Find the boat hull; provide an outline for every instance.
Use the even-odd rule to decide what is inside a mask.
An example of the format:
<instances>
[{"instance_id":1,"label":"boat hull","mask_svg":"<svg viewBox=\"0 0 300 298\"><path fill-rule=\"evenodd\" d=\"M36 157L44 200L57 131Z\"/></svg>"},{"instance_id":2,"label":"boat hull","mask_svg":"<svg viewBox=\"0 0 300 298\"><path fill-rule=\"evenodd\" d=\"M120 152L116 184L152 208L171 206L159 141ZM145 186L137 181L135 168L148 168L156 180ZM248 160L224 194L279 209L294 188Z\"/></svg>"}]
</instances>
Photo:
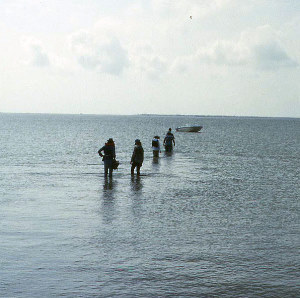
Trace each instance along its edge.
<instances>
[{"instance_id":1,"label":"boat hull","mask_svg":"<svg viewBox=\"0 0 300 298\"><path fill-rule=\"evenodd\" d=\"M176 131L179 132L199 132L202 128L202 126L187 126L183 127L180 127L176 128Z\"/></svg>"}]
</instances>

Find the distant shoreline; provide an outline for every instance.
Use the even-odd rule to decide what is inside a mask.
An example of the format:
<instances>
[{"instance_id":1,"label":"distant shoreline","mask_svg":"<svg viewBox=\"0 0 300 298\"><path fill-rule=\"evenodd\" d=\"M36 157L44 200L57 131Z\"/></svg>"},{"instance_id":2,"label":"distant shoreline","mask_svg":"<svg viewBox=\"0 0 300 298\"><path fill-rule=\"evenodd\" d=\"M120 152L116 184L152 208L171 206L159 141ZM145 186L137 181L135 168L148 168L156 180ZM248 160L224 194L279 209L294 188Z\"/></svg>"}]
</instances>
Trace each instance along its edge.
<instances>
[{"instance_id":1,"label":"distant shoreline","mask_svg":"<svg viewBox=\"0 0 300 298\"><path fill-rule=\"evenodd\" d=\"M186 114L132 114L100 114L78 113L43 113L21 112L0 112L0 116L1 114L14 115L43 115L64 116L121 116L129 116L150 117L188 117L209 118L261 118L282 119L300 119L300 115L299 117L285 116L258 116L252 115L254 116L236 115L196 115L190 114L192 115Z\"/></svg>"}]
</instances>

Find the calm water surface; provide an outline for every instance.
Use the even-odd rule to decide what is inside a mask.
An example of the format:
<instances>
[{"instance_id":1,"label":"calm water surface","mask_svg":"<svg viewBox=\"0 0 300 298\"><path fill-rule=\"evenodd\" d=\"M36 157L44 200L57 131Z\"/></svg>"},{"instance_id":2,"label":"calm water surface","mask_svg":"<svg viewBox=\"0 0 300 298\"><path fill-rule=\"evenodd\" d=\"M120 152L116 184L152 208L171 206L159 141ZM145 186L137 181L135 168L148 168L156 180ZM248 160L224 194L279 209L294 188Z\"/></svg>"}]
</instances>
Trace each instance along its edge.
<instances>
[{"instance_id":1,"label":"calm water surface","mask_svg":"<svg viewBox=\"0 0 300 298\"><path fill-rule=\"evenodd\" d=\"M299 250L299 209L300 119L206 117L47 115L0 114L0 223L1 227L0 258L0 297L264 297L295 297L300 295ZM169 127L175 128L186 123L204 125L202 133L175 133L176 145L173 155L167 155L163 152L158 160L152 160L151 139L157 134L163 137ZM104 179L102 162L96 152L110 136L116 141L116 151L120 166L110 181ZM130 159L136 137L142 140L145 152L145 160L140 178L130 176Z\"/></svg>"}]
</instances>

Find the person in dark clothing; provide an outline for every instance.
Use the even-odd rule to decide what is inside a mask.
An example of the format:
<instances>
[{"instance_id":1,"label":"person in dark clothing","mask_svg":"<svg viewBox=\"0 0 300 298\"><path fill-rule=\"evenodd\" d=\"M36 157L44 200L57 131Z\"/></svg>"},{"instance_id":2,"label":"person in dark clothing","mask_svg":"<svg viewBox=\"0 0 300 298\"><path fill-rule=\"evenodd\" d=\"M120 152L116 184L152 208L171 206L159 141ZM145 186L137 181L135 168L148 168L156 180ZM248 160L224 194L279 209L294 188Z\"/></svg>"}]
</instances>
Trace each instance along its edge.
<instances>
[{"instance_id":1,"label":"person in dark clothing","mask_svg":"<svg viewBox=\"0 0 300 298\"><path fill-rule=\"evenodd\" d=\"M173 149L173 143L175 147L175 138L172 132L171 133L171 128L169 128L169 130L166 135L164 139L163 144L165 147L165 151L167 152L171 152Z\"/></svg>"},{"instance_id":2,"label":"person in dark clothing","mask_svg":"<svg viewBox=\"0 0 300 298\"><path fill-rule=\"evenodd\" d=\"M134 169L137 168L137 174L139 177L140 173L140 169L142 165L144 158L144 151L141 143L139 139L136 139L135 141L135 145L133 153L131 159L131 175L134 175Z\"/></svg>"},{"instance_id":3,"label":"person in dark clothing","mask_svg":"<svg viewBox=\"0 0 300 298\"><path fill-rule=\"evenodd\" d=\"M103 157L104 165L104 174L106 178L109 173L109 177L112 177L113 167L113 160L114 160L116 156L115 151L115 144L112 138L110 138L104 146L98 150L98 155L99 153L100 157ZM103 150L104 154L103 156L102 152Z\"/></svg>"}]
</instances>

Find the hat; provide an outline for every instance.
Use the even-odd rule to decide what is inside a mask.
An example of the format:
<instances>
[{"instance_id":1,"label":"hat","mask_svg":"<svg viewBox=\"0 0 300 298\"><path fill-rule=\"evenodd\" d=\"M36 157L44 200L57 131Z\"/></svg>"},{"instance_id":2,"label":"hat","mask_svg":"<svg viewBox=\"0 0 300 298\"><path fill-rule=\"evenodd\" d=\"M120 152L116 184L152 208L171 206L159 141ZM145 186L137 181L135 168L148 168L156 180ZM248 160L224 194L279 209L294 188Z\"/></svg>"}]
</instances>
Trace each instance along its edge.
<instances>
[{"instance_id":1,"label":"hat","mask_svg":"<svg viewBox=\"0 0 300 298\"><path fill-rule=\"evenodd\" d=\"M158 136L154 136L155 139L160 139L160 137Z\"/></svg>"},{"instance_id":2,"label":"hat","mask_svg":"<svg viewBox=\"0 0 300 298\"><path fill-rule=\"evenodd\" d=\"M141 141L138 139L136 139L135 142L135 144L141 144Z\"/></svg>"},{"instance_id":3,"label":"hat","mask_svg":"<svg viewBox=\"0 0 300 298\"><path fill-rule=\"evenodd\" d=\"M114 143L113 139L111 138L109 138L107 142L108 143Z\"/></svg>"}]
</instances>

